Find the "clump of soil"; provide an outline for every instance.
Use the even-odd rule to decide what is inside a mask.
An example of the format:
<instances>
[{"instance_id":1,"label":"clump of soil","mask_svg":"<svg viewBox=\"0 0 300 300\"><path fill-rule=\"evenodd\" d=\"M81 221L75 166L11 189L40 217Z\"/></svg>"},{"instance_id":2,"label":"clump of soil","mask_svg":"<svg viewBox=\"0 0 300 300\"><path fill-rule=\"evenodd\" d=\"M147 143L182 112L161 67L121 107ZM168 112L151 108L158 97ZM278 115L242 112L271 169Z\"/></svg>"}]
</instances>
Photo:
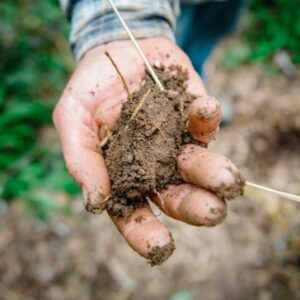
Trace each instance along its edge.
<instances>
[{"instance_id":1,"label":"clump of soil","mask_svg":"<svg viewBox=\"0 0 300 300\"><path fill-rule=\"evenodd\" d=\"M162 247L156 246L151 249L148 254L149 260L149 262L151 266L160 265L166 260L168 259L175 249L174 240L172 237L172 235L170 235L171 237L171 242Z\"/></svg>"},{"instance_id":2,"label":"clump of soil","mask_svg":"<svg viewBox=\"0 0 300 300\"><path fill-rule=\"evenodd\" d=\"M161 92L147 73L143 85L139 91L132 94L130 98L123 106L120 118L113 131L111 140L105 152L106 163L110 175L112 187L111 196L107 204L107 209L114 215L129 218L133 211L144 204L147 199L169 184L174 184L182 182L176 166L176 158L183 143L192 142L186 129L186 111L193 98L186 90L188 74L179 67L172 67L166 70L162 68L156 70L166 90ZM140 108L136 114L136 108Z\"/></svg>"}]
</instances>

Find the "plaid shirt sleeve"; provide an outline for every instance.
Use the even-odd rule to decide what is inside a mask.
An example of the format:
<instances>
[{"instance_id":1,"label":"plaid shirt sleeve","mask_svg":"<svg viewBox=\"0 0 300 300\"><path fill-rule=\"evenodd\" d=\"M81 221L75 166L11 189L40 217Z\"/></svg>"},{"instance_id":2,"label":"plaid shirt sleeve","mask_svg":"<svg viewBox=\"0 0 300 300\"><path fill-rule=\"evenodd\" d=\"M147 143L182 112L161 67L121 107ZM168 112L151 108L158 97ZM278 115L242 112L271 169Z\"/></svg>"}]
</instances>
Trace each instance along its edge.
<instances>
[{"instance_id":1,"label":"plaid shirt sleeve","mask_svg":"<svg viewBox=\"0 0 300 300\"><path fill-rule=\"evenodd\" d=\"M77 61L81 59L84 54L90 49L98 45L116 40L129 39L125 31L107 0L61 0L62 7L64 8L71 24L70 42L72 51ZM174 40L174 32L176 21L176 17L179 12L179 0L140 0L136 1L128 0L114 0L115 4L136 38L145 38L157 36L163 36L168 38Z\"/></svg>"}]
</instances>

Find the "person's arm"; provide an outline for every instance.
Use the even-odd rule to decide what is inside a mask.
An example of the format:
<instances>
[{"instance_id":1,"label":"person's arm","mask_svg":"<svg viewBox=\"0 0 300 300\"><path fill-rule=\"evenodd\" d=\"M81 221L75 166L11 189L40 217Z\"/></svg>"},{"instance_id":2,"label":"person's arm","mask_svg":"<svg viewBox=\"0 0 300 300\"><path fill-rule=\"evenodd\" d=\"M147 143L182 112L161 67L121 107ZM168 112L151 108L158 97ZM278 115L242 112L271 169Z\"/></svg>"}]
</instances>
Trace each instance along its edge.
<instances>
[{"instance_id":1,"label":"person's arm","mask_svg":"<svg viewBox=\"0 0 300 300\"><path fill-rule=\"evenodd\" d=\"M109 52L126 81L131 92L139 89L145 74L145 67L143 62L119 25L108 4L96 6L97 3L107 3L104 1L83 0L68 9L73 24L71 36L73 50L79 62L60 99L53 114L53 119L61 140L64 157L68 170L82 188L85 206L88 211L99 214L105 209L105 200L110 193L110 182L104 159L99 150L99 144L106 134L106 127L112 129L119 117L122 105L127 96L120 79L105 52ZM157 198L151 199L168 215L189 224L200 226L212 226L221 222L226 217L226 202L221 195L225 191L239 192L239 174L237 168L227 159L220 155L211 153L205 148L194 145L185 145L177 160L178 169L186 183L175 186L169 186L164 190L159 192L163 200ZM167 67L173 65L180 65L189 73L188 91L198 97L190 107L188 128L195 139L203 143L209 143L217 133L220 120L220 107L216 100L208 96L201 79L194 69L189 59L176 45L172 40L172 23L174 19L174 13L169 1L115 1L122 3L131 3L132 10L118 6L136 36L140 38L139 43L150 63L161 61ZM165 259L170 255L173 249L168 246L172 243L172 238L165 226L155 217L146 201L144 207L138 208L129 221L120 217L110 216L118 229L132 248L148 259L153 250L161 249ZM94 3L94 13L103 22L108 21L113 27L90 25L96 20L92 18L87 20L89 3ZM167 11L153 10L155 3L165 4ZM152 19L158 25L147 28ZM144 5L148 5L149 11L144 11ZM134 27L135 22L139 22L140 26ZM144 222L135 222L140 218ZM147 37L151 33L155 37ZM103 37L111 37L105 41ZM83 10L82 5L88 5Z\"/></svg>"},{"instance_id":2,"label":"person's arm","mask_svg":"<svg viewBox=\"0 0 300 300\"><path fill-rule=\"evenodd\" d=\"M67 1L62 1L64 9L71 24L70 42L72 51L77 61L89 50L98 45L118 40L127 40L128 36L112 9L109 2L105 0L69 0ZM131 30L135 38L148 38L158 36L165 37L174 41L174 32L176 24L176 17L179 12L179 0L142 0L138 1L124 0L113 0Z\"/></svg>"}]
</instances>

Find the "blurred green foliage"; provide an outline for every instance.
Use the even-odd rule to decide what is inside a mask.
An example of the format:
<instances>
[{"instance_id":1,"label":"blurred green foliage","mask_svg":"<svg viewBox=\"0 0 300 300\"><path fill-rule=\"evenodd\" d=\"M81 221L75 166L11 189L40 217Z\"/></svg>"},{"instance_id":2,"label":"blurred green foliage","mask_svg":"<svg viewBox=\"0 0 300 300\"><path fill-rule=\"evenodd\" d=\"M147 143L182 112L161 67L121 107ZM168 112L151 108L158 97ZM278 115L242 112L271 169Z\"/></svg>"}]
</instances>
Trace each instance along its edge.
<instances>
[{"instance_id":1,"label":"blurred green foliage","mask_svg":"<svg viewBox=\"0 0 300 300\"><path fill-rule=\"evenodd\" d=\"M250 48L249 61L260 62L268 61L272 58L273 54L281 50L285 50L288 51L294 63L299 65L300 61L300 4L299 0L250 0L250 7L248 25L244 32L244 37Z\"/></svg>"},{"instance_id":2,"label":"blurred green foliage","mask_svg":"<svg viewBox=\"0 0 300 300\"><path fill-rule=\"evenodd\" d=\"M29 0L12 1L8 0L1 0L0 5L0 51L1 55L0 66L0 185L0 196L1 200L19 199L23 201L41 217L48 217L53 209L62 208L54 199L50 199L51 191L63 190L73 194L78 193L78 189L66 170L58 147L54 148L37 141L42 134L44 126L51 126L51 118L52 110L59 97L69 74L73 66L66 37L68 30L68 25L56 0L39 1Z\"/></svg>"},{"instance_id":3,"label":"blurred green foliage","mask_svg":"<svg viewBox=\"0 0 300 300\"><path fill-rule=\"evenodd\" d=\"M268 74L272 74L276 73L276 67L273 62L274 53L275 54L282 50L286 51L289 55L292 62L296 65L300 63L300 4L299 0L250 0L248 9L244 16L245 23L240 33L240 39L238 45L231 46L229 45L225 52L222 60L225 66L229 69L233 69L243 63L259 63L263 65Z\"/></svg>"},{"instance_id":4,"label":"blurred green foliage","mask_svg":"<svg viewBox=\"0 0 300 300\"><path fill-rule=\"evenodd\" d=\"M194 300L195 298L192 291L188 289L180 289L176 291L170 298L170 300Z\"/></svg>"}]
</instances>

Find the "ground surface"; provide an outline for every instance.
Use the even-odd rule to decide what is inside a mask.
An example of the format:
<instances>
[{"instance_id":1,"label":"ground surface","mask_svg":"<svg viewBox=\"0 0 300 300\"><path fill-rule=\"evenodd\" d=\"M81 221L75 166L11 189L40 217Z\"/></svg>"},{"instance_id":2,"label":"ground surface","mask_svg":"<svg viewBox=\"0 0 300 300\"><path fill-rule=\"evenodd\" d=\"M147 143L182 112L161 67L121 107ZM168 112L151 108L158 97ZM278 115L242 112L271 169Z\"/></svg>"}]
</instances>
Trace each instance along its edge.
<instances>
[{"instance_id":1,"label":"ground surface","mask_svg":"<svg viewBox=\"0 0 300 300\"><path fill-rule=\"evenodd\" d=\"M0 206L0 299L54 299L58 300L129 299L166 299L179 300L194 299L209 300L242 299L300 299L300 236L299 205L256 192L250 192L251 199L243 196L228 205L228 217L223 224L212 229L196 228L168 219L157 210L159 216L173 232L177 249L172 256L163 266L152 268L128 247L112 225L107 216L93 216L85 213L80 199L69 199L64 195L53 195L59 202L70 203L73 216L58 216L47 222L36 221L26 215L20 203L16 202L8 207ZM300 76L290 80L284 77L268 78L256 67L244 66L230 73L215 65L209 65L208 70L209 91L212 95L233 100L236 108L234 121L221 131L217 141L210 147L228 156L238 165L248 180L300 194L300 161L299 156L300 134L300 101ZM53 136L53 131L48 129L43 132L44 138Z\"/></svg>"}]
</instances>

